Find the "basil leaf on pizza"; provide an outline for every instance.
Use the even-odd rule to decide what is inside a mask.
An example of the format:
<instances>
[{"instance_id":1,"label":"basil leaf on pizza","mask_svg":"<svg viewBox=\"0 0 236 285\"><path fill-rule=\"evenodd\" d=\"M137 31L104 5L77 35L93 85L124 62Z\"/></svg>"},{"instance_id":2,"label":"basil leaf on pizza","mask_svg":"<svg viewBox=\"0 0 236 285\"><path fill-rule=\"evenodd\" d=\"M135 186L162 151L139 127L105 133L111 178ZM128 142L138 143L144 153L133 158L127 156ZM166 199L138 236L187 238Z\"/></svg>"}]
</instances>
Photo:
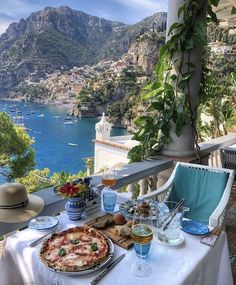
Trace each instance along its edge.
<instances>
[{"instance_id":1,"label":"basil leaf on pizza","mask_svg":"<svg viewBox=\"0 0 236 285\"><path fill-rule=\"evenodd\" d=\"M80 241L79 240L75 240L75 238L73 241L73 239L69 241L71 242L70 243L74 244L75 245L79 243Z\"/></svg>"},{"instance_id":2,"label":"basil leaf on pizza","mask_svg":"<svg viewBox=\"0 0 236 285\"><path fill-rule=\"evenodd\" d=\"M91 248L93 252L97 251L98 249L97 243L95 242L91 244Z\"/></svg>"},{"instance_id":3,"label":"basil leaf on pizza","mask_svg":"<svg viewBox=\"0 0 236 285\"><path fill-rule=\"evenodd\" d=\"M66 250L64 248L60 248L58 251L58 255L62 257L66 255Z\"/></svg>"}]
</instances>

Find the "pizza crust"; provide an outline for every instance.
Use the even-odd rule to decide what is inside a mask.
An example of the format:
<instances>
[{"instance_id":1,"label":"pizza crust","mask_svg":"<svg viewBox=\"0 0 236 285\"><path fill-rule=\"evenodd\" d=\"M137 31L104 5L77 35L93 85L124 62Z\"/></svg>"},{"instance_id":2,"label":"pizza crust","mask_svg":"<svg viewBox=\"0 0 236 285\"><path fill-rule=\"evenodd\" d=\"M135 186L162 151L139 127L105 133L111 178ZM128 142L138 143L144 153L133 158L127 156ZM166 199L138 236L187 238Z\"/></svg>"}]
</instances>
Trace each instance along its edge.
<instances>
[{"instance_id":1,"label":"pizza crust","mask_svg":"<svg viewBox=\"0 0 236 285\"><path fill-rule=\"evenodd\" d=\"M57 271L68 272L77 272L89 269L101 263L108 257L109 253L109 244L107 238L103 234L96 230L85 227L76 227L54 234L49 238L43 242L39 255L40 260L44 265Z\"/></svg>"}]
</instances>

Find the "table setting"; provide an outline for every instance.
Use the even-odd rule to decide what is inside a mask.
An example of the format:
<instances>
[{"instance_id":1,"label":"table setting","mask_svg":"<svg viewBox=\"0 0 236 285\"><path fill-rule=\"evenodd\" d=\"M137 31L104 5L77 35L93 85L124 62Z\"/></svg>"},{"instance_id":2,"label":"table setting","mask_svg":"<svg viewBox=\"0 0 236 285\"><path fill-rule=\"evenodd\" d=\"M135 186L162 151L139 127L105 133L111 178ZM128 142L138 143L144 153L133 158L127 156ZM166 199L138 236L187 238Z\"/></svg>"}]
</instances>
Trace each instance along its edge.
<instances>
[{"instance_id":1,"label":"table setting","mask_svg":"<svg viewBox=\"0 0 236 285\"><path fill-rule=\"evenodd\" d=\"M118 203L121 193L106 196L105 192L114 193L112 189L106 189L101 193L102 207L91 215L84 213L77 219L72 218L66 211L57 216L38 216L30 220L27 229L9 235L6 239L4 255L0 262L0 272L4 285L23 285L34 284L61 285L68 284L72 285L85 284L142 284L146 282L151 285L156 285L157 279L160 284L181 285L197 284L212 285L219 285L224 284L233 285L232 275L229 260L226 234L218 229L210 229L206 226L196 221L184 219L184 214L187 210L182 199L178 204L169 201L160 203L137 200L128 200ZM85 260L79 257L88 254L94 261L85 268L69 264L74 260ZM58 266L62 260L66 260L67 270ZM211 234L210 238L212 242L212 235L217 236L211 244L205 240ZM11 268L14 268L14 275L11 274ZM48 249L47 255L42 254ZM106 181L107 185L113 185Z\"/></svg>"}]
</instances>

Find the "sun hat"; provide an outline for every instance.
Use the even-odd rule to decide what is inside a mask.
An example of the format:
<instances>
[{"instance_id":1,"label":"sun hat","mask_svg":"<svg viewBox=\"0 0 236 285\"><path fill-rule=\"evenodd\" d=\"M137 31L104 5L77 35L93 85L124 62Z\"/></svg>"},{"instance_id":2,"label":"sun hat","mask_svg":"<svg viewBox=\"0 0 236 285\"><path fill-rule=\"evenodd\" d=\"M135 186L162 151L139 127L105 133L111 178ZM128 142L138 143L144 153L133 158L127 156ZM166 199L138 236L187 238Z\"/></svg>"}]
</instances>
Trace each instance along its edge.
<instances>
[{"instance_id":1,"label":"sun hat","mask_svg":"<svg viewBox=\"0 0 236 285\"><path fill-rule=\"evenodd\" d=\"M23 222L28 220L34 217L40 213L44 207L44 203L43 199L37 196L29 194L26 190L25 186L19 183L8 183L0 185L0 222L7 223L14 223Z\"/></svg>"}]
</instances>

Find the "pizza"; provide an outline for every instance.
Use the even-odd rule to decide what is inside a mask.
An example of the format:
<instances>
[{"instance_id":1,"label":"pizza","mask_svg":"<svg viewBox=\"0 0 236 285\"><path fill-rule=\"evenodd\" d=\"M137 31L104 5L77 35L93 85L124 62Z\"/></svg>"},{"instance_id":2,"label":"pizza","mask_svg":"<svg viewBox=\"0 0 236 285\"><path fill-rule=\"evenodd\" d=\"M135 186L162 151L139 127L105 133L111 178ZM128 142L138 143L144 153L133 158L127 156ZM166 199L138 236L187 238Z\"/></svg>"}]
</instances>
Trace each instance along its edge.
<instances>
[{"instance_id":1,"label":"pizza","mask_svg":"<svg viewBox=\"0 0 236 285\"><path fill-rule=\"evenodd\" d=\"M91 229L85 226L80 228L79 226L54 234L43 243L39 254L39 258L44 265L57 271L68 272L76 272L85 270L93 267L99 264L107 258L109 254L109 244L107 238L101 233L95 229Z\"/></svg>"}]
</instances>

